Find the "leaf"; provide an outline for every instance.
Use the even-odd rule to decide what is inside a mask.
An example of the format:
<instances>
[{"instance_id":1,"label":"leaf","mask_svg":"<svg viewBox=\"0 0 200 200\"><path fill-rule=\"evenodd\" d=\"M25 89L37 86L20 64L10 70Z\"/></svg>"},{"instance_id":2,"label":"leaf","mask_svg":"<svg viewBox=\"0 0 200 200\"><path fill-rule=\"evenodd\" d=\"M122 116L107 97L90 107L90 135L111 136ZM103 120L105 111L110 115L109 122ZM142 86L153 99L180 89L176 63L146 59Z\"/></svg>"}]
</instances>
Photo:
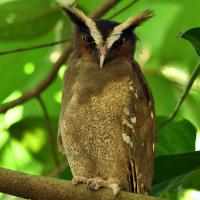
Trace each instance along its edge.
<instances>
[{"instance_id":1,"label":"leaf","mask_svg":"<svg viewBox=\"0 0 200 200\"><path fill-rule=\"evenodd\" d=\"M71 181L73 177L73 176L70 169L69 164L66 169L64 171L60 176L59 179L68 180L70 180Z\"/></svg>"},{"instance_id":2,"label":"leaf","mask_svg":"<svg viewBox=\"0 0 200 200\"><path fill-rule=\"evenodd\" d=\"M200 169L197 170L192 172L184 181L182 185L183 188L186 189L191 189L191 188L196 190L200 190L200 180L199 182L200 178Z\"/></svg>"},{"instance_id":3,"label":"leaf","mask_svg":"<svg viewBox=\"0 0 200 200\"><path fill-rule=\"evenodd\" d=\"M183 119L179 120L175 119L175 120L171 122L166 126L161 129L158 133L158 138L157 155L174 154L195 151L196 131L196 129L193 124L188 121L189 120ZM165 121L166 117L161 116L157 116L157 126L159 127L162 122Z\"/></svg>"},{"instance_id":4,"label":"leaf","mask_svg":"<svg viewBox=\"0 0 200 200\"><path fill-rule=\"evenodd\" d=\"M169 155L165 155L156 157L155 162L155 171L154 178L152 182L152 186L151 195L156 196L157 196L164 192L168 190L176 187L181 184L186 177L192 172L195 170L200 169L200 151L196 151L196 152L185 153L181 154Z\"/></svg>"},{"instance_id":5,"label":"leaf","mask_svg":"<svg viewBox=\"0 0 200 200\"><path fill-rule=\"evenodd\" d=\"M181 37L187 40L192 44L196 51L199 56L200 56L200 27L196 28L194 28L189 30L184 33Z\"/></svg>"},{"instance_id":6,"label":"leaf","mask_svg":"<svg viewBox=\"0 0 200 200\"><path fill-rule=\"evenodd\" d=\"M34 155L37 155L37 159L41 161L45 161L43 160L48 159L50 158L47 158L47 153L52 153L47 151L49 150L47 146L48 144L49 146L49 137L46 122L44 118L37 117L33 117L31 118L26 118L10 126L9 131L13 138L15 138L23 144L29 151L31 153ZM51 123L53 130L54 135L55 133L55 139L56 141L57 127L58 119L51 119Z\"/></svg>"},{"instance_id":7,"label":"leaf","mask_svg":"<svg viewBox=\"0 0 200 200\"><path fill-rule=\"evenodd\" d=\"M52 29L52 28L59 19L61 15L61 13L58 7L55 8L50 6L49 0L41 1L37 0L33 1L27 0L22 0L18 1L14 1L0 5L0 19L2 19L0 22L0 40L4 41L28 39L32 39L36 37L40 36L45 33Z\"/></svg>"}]
</instances>

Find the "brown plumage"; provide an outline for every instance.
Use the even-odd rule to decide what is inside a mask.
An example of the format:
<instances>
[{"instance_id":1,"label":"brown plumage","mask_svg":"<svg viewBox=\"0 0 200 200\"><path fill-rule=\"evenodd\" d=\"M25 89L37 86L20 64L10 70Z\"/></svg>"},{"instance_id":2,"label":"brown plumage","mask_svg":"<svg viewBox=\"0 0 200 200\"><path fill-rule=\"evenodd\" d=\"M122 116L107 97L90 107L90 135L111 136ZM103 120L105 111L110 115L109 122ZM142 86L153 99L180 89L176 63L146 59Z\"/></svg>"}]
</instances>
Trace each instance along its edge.
<instances>
[{"instance_id":1,"label":"brown plumage","mask_svg":"<svg viewBox=\"0 0 200 200\"><path fill-rule=\"evenodd\" d=\"M61 6L75 24L74 43L74 52L71 56L68 62L63 81L64 82L62 98L62 105L59 123L58 140L58 145L60 150L67 155L68 160L73 176L73 184L87 183L88 187L96 190L100 187L107 187L113 190L114 195L118 194L120 190L149 195L154 171L154 160L156 152L157 143L156 120L153 97L150 89L143 75L139 65L133 58L137 38L133 32L133 30L152 15L151 11L146 11L132 18L121 24L117 22L106 20L93 20L88 18L80 11L75 8L71 8L67 6Z\"/></svg>"}]
</instances>

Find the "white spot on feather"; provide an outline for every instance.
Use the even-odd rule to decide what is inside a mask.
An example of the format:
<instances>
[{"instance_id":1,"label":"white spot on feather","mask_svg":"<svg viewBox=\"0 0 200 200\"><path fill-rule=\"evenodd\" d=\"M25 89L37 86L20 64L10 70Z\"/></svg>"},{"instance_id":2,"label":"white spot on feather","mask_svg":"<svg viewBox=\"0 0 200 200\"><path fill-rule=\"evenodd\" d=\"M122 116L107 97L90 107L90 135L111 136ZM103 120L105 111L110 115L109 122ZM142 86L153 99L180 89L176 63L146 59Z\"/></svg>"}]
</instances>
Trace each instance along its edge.
<instances>
[{"instance_id":1,"label":"white spot on feather","mask_svg":"<svg viewBox=\"0 0 200 200\"><path fill-rule=\"evenodd\" d=\"M133 126L129 123L127 123L127 126L132 129L133 129Z\"/></svg>"},{"instance_id":2,"label":"white spot on feather","mask_svg":"<svg viewBox=\"0 0 200 200\"><path fill-rule=\"evenodd\" d=\"M125 125L129 122L124 118L122 121L122 124Z\"/></svg>"},{"instance_id":3,"label":"white spot on feather","mask_svg":"<svg viewBox=\"0 0 200 200\"><path fill-rule=\"evenodd\" d=\"M129 111L127 107L125 107L124 110L123 110L126 115L129 115Z\"/></svg>"},{"instance_id":4,"label":"white spot on feather","mask_svg":"<svg viewBox=\"0 0 200 200\"><path fill-rule=\"evenodd\" d=\"M123 133L122 135L124 142L126 139L126 133Z\"/></svg>"},{"instance_id":5,"label":"white spot on feather","mask_svg":"<svg viewBox=\"0 0 200 200\"><path fill-rule=\"evenodd\" d=\"M135 117L131 117L131 121L132 123L136 123L136 117L134 116Z\"/></svg>"},{"instance_id":6,"label":"white spot on feather","mask_svg":"<svg viewBox=\"0 0 200 200\"><path fill-rule=\"evenodd\" d=\"M125 143L126 142L128 145L130 142L130 137L126 135Z\"/></svg>"},{"instance_id":7,"label":"white spot on feather","mask_svg":"<svg viewBox=\"0 0 200 200\"><path fill-rule=\"evenodd\" d=\"M122 135L124 141L128 144L130 143L130 137L126 135L128 134L124 133Z\"/></svg>"},{"instance_id":8,"label":"white spot on feather","mask_svg":"<svg viewBox=\"0 0 200 200\"><path fill-rule=\"evenodd\" d=\"M130 146L133 147L133 142L130 142Z\"/></svg>"},{"instance_id":9,"label":"white spot on feather","mask_svg":"<svg viewBox=\"0 0 200 200\"><path fill-rule=\"evenodd\" d=\"M129 86L129 89L133 91L134 90L132 86Z\"/></svg>"},{"instance_id":10,"label":"white spot on feather","mask_svg":"<svg viewBox=\"0 0 200 200\"><path fill-rule=\"evenodd\" d=\"M151 110L151 117L153 120L153 112Z\"/></svg>"},{"instance_id":11,"label":"white spot on feather","mask_svg":"<svg viewBox=\"0 0 200 200\"><path fill-rule=\"evenodd\" d=\"M136 93L134 93L136 98L138 98L138 94Z\"/></svg>"}]
</instances>

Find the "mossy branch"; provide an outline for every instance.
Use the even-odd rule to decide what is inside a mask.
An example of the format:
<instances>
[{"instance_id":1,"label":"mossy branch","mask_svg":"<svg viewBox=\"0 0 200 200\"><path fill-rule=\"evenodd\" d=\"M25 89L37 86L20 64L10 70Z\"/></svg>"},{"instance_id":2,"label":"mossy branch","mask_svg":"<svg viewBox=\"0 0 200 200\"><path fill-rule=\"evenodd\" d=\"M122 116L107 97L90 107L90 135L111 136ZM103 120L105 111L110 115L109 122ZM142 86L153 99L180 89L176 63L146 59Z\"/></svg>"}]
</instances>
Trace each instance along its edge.
<instances>
[{"instance_id":1,"label":"mossy branch","mask_svg":"<svg viewBox=\"0 0 200 200\"><path fill-rule=\"evenodd\" d=\"M87 190L86 184L80 184L74 187L70 181L53 178L41 176L32 175L24 173L3 168L0 168L0 192L20 197L27 199L36 200L86 200L84 199L91 200L113 200L113 194L111 189L102 188L97 191L92 192ZM125 192L121 192L114 200L164 200L161 198L159 198Z\"/></svg>"}]
</instances>

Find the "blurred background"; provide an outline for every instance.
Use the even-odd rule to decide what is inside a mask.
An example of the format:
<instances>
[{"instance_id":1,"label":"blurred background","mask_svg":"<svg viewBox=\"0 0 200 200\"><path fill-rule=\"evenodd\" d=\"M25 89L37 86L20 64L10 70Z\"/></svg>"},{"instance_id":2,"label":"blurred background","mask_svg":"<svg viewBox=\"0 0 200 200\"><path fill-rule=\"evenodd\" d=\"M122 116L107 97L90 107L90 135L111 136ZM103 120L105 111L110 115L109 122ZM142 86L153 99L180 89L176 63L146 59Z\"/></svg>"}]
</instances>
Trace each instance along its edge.
<instances>
[{"instance_id":1,"label":"blurred background","mask_svg":"<svg viewBox=\"0 0 200 200\"><path fill-rule=\"evenodd\" d=\"M140 0L112 19L119 22L125 22L129 17L147 9L154 10L155 16L135 31L139 39L137 43L137 48L134 58L138 61L153 92L159 125L165 117L170 116L179 100L193 70L199 61L199 57L190 43L182 38L177 39L180 29L184 32L192 28L200 26L200 1L194 0ZM41 94L39 99L33 98L20 105L0 114L0 167L11 169L37 175L59 177L67 166L67 161L65 156L58 152L56 140L61 103L62 79L66 65L62 65L56 78ZM60 10L55 0L0 0L0 52L49 43L66 39L72 38L72 25L68 18ZM45 78L60 55L66 43L57 45L25 51L17 52L10 54L0 55L0 106L21 96L24 92L32 89ZM200 80L197 78L189 94L181 107L175 120L167 127L158 133L158 146L157 155L183 153L200 149L199 135L200 125ZM193 200L200 199L199 193L200 187L200 171L198 170L188 176L180 187L165 192L162 196L168 199ZM87 15L92 12L106 0L78 0L76 5ZM107 19L133 1L130 0L122 0L101 18ZM44 112L47 111L52 128L52 134L48 131ZM0 200L20 199L19 198L6 195L0 193Z\"/></svg>"}]
</instances>

